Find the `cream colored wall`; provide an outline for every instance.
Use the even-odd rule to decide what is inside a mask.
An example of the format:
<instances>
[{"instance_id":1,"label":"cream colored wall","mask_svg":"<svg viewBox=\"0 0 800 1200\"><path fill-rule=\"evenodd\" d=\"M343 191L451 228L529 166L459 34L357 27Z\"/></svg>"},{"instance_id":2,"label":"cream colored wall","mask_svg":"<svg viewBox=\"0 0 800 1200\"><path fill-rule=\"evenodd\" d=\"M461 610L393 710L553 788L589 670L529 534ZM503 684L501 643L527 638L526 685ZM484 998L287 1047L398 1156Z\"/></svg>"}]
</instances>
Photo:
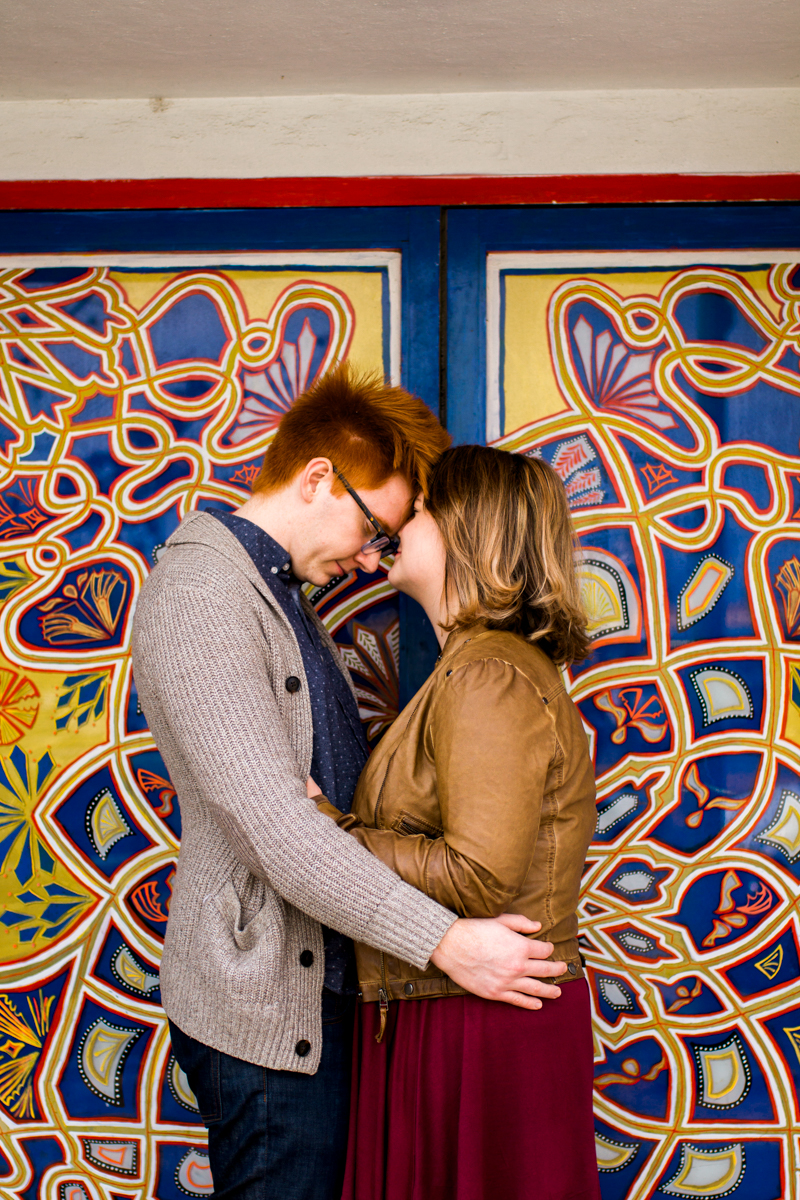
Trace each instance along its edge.
<instances>
[{"instance_id":1,"label":"cream colored wall","mask_svg":"<svg viewBox=\"0 0 800 1200\"><path fill-rule=\"evenodd\" d=\"M795 172L800 170L800 88L459 93L439 95L346 95L160 100L68 100L0 102L0 179L80 179L174 177L247 177L380 175Z\"/></svg>"}]
</instances>

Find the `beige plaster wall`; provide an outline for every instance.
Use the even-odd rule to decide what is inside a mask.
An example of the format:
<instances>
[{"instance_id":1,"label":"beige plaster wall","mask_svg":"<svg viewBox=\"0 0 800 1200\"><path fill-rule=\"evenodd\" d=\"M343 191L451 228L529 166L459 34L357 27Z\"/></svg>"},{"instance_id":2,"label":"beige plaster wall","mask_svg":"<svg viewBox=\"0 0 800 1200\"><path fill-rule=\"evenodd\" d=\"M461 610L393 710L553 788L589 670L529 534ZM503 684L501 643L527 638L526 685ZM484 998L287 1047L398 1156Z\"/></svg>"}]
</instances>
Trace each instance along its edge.
<instances>
[{"instance_id":1,"label":"beige plaster wall","mask_svg":"<svg viewBox=\"0 0 800 1200\"><path fill-rule=\"evenodd\" d=\"M206 99L0 101L0 179L84 179L113 178L488 174L797 172L800 168L800 88L752 88L748 89L456 93L440 95L339 95Z\"/></svg>"}]
</instances>

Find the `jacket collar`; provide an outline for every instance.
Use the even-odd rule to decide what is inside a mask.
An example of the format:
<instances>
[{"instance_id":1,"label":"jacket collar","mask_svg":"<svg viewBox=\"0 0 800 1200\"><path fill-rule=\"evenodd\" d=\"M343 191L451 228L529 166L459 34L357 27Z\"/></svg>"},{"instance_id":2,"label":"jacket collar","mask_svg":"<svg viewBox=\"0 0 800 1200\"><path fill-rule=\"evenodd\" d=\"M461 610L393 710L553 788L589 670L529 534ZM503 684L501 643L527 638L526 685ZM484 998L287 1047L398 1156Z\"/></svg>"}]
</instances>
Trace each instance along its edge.
<instances>
[{"instance_id":1,"label":"jacket collar","mask_svg":"<svg viewBox=\"0 0 800 1200\"><path fill-rule=\"evenodd\" d=\"M487 624L481 620L465 628L456 628L449 634L441 653L437 661L442 662L449 660L467 642L488 631Z\"/></svg>"}]
</instances>

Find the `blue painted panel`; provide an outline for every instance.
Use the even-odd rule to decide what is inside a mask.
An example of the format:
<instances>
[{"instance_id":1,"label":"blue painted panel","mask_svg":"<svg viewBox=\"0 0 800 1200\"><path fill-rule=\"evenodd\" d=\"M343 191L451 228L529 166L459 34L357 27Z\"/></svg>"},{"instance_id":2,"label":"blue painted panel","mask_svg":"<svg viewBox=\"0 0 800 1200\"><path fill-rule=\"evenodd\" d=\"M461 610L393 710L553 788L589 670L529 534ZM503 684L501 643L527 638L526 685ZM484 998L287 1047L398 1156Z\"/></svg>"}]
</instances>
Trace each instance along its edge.
<instances>
[{"instance_id":1,"label":"blue painted panel","mask_svg":"<svg viewBox=\"0 0 800 1200\"><path fill-rule=\"evenodd\" d=\"M219 252L224 265L224 254L277 249L394 249L402 251L402 325L401 372L403 384L439 413L439 274L440 216L438 207L372 208L98 212L0 213L0 253L93 252L108 248L118 252ZM404 597L400 602L401 624L400 657L401 699L411 697L424 680L438 651L430 626L418 604ZM30 281L40 287L63 281L63 269L41 268ZM41 406L55 406L62 397L42 393Z\"/></svg>"},{"instance_id":2,"label":"blue painted panel","mask_svg":"<svg viewBox=\"0 0 800 1200\"><path fill-rule=\"evenodd\" d=\"M643 1196L723 1195L743 1200L775 1200L792 1192L782 1164L793 1172L800 1033L795 900L800 867L800 385L796 341L800 286L800 205L757 204L456 210L447 219L447 420L456 443L484 442L487 428L487 340L500 365L498 400L502 411L506 339L509 425L499 445L549 461L563 480L583 550L582 583L595 653L567 674L589 736L598 785L598 827L587 861L579 915L582 947L594 1000L598 1161L603 1200ZM487 331L487 253L556 252L545 271L562 276L550 286L532 287L530 259L504 263L499 292L500 322ZM680 262L636 265L611 252L600 268L586 264L582 251L681 251ZM777 264L765 266L760 251L788 249ZM558 253L578 252L561 269Z\"/></svg>"},{"instance_id":3,"label":"blue painted panel","mask_svg":"<svg viewBox=\"0 0 800 1200\"><path fill-rule=\"evenodd\" d=\"M523 207L449 210L447 217L447 370L448 426L457 444L485 441L486 415L485 378L486 253L530 250L643 250L778 248L800 246L800 205L766 204ZM727 314L714 311L702 319L727 319Z\"/></svg>"}]
</instances>

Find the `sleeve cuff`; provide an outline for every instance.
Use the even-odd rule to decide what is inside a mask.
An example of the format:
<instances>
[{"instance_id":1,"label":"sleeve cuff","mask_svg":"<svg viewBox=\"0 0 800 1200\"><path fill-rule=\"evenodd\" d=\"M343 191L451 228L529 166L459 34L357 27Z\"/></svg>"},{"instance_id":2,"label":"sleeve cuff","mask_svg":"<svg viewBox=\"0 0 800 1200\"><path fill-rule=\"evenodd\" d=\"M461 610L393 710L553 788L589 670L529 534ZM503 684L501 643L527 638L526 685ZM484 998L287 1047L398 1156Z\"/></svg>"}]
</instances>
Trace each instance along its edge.
<instances>
[{"instance_id":1,"label":"sleeve cuff","mask_svg":"<svg viewBox=\"0 0 800 1200\"><path fill-rule=\"evenodd\" d=\"M364 940L421 969L426 969L432 954L448 930L458 918L456 914L440 905L409 885L399 881L397 886L386 898L371 920Z\"/></svg>"}]
</instances>

